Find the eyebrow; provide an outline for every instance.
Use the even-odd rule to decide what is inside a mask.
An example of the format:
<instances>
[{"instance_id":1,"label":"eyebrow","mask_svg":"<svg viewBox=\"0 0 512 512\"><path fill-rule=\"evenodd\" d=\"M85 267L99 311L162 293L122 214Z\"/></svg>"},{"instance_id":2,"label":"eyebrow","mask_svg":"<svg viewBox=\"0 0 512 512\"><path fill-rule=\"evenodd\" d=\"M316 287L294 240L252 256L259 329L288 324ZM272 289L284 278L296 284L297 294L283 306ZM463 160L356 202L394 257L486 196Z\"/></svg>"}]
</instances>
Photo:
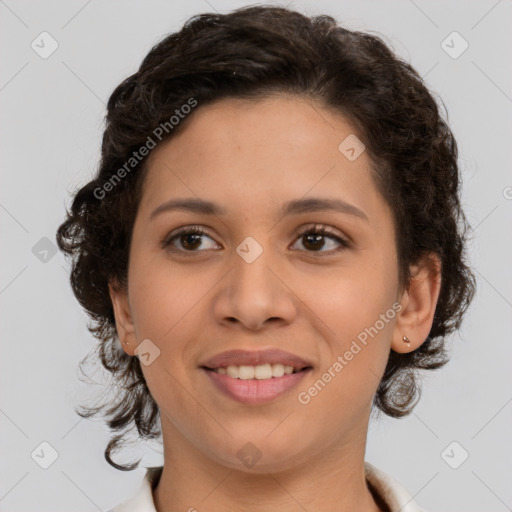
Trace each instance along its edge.
<instances>
[{"instance_id":1,"label":"eyebrow","mask_svg":"<svg viewBox=\"0 0 512 512\"><path fill-rule=\"evenodd\" d=\"M335 211L355 216L360 218L368 222L368 218L364 212L355 206L340 199L324 198L308 198L289 201L284 204L280 211L279 216L288 216L294 214L325 211ZM161 213L177 210L200 214L220 216L226 214L227 210L223 207L213 202L197 198L183 198L181 199L173 199L166 202L157 207L150 215L150 221Z\"/></svg>"}]
</instances>

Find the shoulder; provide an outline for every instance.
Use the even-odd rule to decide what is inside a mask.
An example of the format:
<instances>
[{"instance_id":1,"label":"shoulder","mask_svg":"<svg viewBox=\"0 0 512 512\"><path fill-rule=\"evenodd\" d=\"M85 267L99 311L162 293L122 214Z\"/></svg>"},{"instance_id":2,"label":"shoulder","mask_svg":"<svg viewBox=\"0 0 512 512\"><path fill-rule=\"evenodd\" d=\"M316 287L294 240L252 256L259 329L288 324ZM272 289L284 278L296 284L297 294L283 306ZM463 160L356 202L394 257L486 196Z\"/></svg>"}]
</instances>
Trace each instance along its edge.
<instances>
[{"instance_id":1,"label":"shoulder","mask_svg":"<svg viewBox=\"0 0 512 512\"><path fill-rule=\"evenodd\" d=\"M368 485L380 498L382 502L386 504L390 512L428 512L419 507L407 491L392 477L376 467L365 461L365 474Z\"/></svg>"},{"instance_id":2,"label":"shoulder","mask_svg":"<svg viewBox=\"0 0 512 512\"><path fill-rule=\"evenodd\" d=\"M163 467L159 466L160 467L151 467L146 469L146 473L135 494L128 499L120 503L112 509L111 509L106 512L157 512L154 503L152 492L153 489L156 485L161 475Z\"/></svg>"}]
</instances>

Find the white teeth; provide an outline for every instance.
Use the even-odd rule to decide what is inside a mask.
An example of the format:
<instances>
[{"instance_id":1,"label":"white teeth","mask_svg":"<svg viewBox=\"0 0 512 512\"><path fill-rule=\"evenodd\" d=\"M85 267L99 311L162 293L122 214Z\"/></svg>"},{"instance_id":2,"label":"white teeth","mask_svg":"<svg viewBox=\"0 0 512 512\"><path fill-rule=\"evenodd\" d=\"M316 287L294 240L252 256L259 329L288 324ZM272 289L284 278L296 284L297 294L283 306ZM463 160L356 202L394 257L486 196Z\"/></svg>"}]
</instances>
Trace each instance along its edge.
<instances>
[{"instance_id":1,"label":"white teeth","mask_svg":"<svg viewBox=\"0 0 512 512\"><path fill-rule=\"evenodd\" d=\"M281 377L285 374L291 374L294 370L293 366L286 366L282 364L270 364L268 363L263 365L253 366L244 365L238 366L231 365L226 368L222 367L217 368L214 370L218 373L243 380L256 379L260 380Z\"/></svg>"}]
</instances>

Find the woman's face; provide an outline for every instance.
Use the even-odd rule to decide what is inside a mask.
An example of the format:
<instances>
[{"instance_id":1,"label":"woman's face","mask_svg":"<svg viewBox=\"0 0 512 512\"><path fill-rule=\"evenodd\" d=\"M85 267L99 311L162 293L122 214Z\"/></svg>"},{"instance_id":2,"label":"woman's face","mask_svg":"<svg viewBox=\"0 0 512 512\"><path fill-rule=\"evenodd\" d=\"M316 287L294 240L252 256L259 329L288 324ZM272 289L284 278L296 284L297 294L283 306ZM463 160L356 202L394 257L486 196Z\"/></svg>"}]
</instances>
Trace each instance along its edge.
<instances>
[{"instance_id":1,"label":"woman's face","mask_svg":"<svg viewBox=\"0 0 512 512\"><path fill-rule=\"evenodd\" d=\"M134 227L129 264L128 293L114 292L116 318L130 344L123 347L131 356L140 343L142 367L149 388L160 409L164 440L224 465L254 472L280 471L313 458L340 453L351 443L364 443L372 400L387 362L400 299L392 213L371 178L369 158L354 136L355 130L341 115L302 98L282 95L255 101L228 99L203 107L199 104L183 132L153 150L148 161L148 172ZM202 368L211 358L226 351L243 350L252 353L276 348L303 359L311 368L297 375L243 380ZM179 200L211 203L215 214L190 208L172 209L168 202ZM205 233L174 236L179 228L200 228ZM325 201L340 201L336 207L314 208ZM325 234L309 233L325 225Z\"/></svg>"}]
</instances>

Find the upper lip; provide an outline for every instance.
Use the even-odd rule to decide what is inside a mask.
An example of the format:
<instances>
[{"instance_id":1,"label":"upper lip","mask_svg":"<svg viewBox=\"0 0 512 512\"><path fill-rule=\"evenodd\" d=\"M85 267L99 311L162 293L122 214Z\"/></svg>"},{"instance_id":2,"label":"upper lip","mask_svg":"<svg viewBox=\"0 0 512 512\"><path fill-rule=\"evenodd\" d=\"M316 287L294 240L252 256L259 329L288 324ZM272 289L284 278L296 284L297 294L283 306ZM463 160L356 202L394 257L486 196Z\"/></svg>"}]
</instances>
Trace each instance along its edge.
<instances>
[{"instance_id":1,"label":"upper lip","mask_svg":"<svg viewBox=\"0 0 512 512\"><path fill-rule=\"evenodd\" d=\"M221 367L226 367L230 365L239 366L243 365L252 366L258 366L266 363L273 364L282 364L285 366L292 366L297 370L312 366L311 363L298 356L279 349L270 349L255 351L251 351L239 349L222 352L204 361L200 366L206 367L211 369L215 369Z\"/></svg>"}]
</instances>

